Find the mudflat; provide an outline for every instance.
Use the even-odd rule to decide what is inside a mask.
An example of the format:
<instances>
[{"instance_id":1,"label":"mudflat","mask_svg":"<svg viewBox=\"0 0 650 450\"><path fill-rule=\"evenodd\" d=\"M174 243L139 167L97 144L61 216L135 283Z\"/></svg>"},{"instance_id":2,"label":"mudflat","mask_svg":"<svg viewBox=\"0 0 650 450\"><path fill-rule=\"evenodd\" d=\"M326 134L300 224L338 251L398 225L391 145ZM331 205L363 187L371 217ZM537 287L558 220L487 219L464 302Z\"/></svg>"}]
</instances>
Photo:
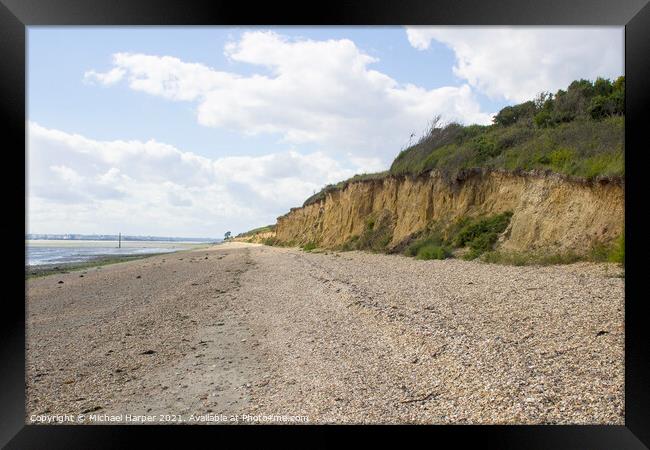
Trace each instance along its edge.
<instances>
[{"instance_id":1,"label":"mudflat","mask_svg":"<svg viewBox=\"0 0 650 450\"><path fill-rule=\"evenodd\" d=\"M310 423L527 423L624 424L624 281L615 265L585 263L540 267L513 267L458 260L420 261L400 256L352 252L306 253L300 250L239 243L228 244L31 279L26 281L27 359L27 423L34 416L83 415L81 422L89 423L91 415L102 415L127 424L126 415L154 417L153 422L224 423L199 419L212 414L238 418L234 422L285 422L287 417L307 418Z\"/></svg>"}]
</instances>

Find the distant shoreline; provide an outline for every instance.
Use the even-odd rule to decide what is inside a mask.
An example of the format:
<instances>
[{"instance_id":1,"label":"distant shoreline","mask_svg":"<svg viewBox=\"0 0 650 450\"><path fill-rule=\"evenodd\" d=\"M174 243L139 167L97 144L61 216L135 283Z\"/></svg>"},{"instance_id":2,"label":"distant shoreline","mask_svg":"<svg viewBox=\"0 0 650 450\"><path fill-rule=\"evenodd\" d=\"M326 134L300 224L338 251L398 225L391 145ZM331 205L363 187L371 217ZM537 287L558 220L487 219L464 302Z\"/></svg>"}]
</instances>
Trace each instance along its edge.
<instances>
[{"instance_id":1,"label":"distant shoreline","mask_svg":"<svg viewBox=\"0 0 650 450\"><path fill-rule=\"evenodd\" d=\"M142 259L154 256L164 255L170 253L151 253L147 254L127 255L100 255L89 259L85 261L58 263L53 263L37 265L25 265L25 277L26 279L58 274L64 274L85 269L98 268L102 266Z\"/></svg>"},{"instance_id":2,"label":"distant shoreline","mask_svg":"<svg viewBox=\"0 0 650 450\"><path fill-rule=\"evenodd\" d=\"M33 240L70 241L117 241L121 239L123 241L140 241L163 242L193 242L197 243L210 242L218 242L222 239L216 238L210 238L204 237L200 238L186 237L149 236L125 235L120 236L116 235L94 235L66 234L33 234L25 234L25 241Z\"/></svg>"},{"instance_id":3,"label":"distant shoreline","mask_svg":"<svg viewBox=\"0 0 650 450\"><path fill-rule=\"evenodd\" d=\"M121 255L99 255L91 257L83 261L66 262L25 265L25 279L33 278L57 274L63 274L88 269L99 268L107 265L143 259L155 256L169 255L182 253L199 249L215 245L219 245L219 243L215 244L205 243L205 246L199 245L170 252L158 252L137 254Z\"/></svg>"},{"instance_id":4,"label":"distant shoreline","mask_svg":"<svg viewBox=\"0 0 650 450\"><path fill-rule=\"evenodd\" d=\"M130 241L122 242L121 248L106 241L59 241L46 240L42 241L25 241L27 255L25 265L30 268L29 272L41 272L45 269L51 268L45 272L52 272L52 268L66 266L66 270L80 264L85 267L87 262L92 265L96 265L98 261L104 264L115 261L130 260L139 257L156 254L174 253L192 248L201 248L214 245L210 243L176 242Z\"/></svg>"}]
</instances>

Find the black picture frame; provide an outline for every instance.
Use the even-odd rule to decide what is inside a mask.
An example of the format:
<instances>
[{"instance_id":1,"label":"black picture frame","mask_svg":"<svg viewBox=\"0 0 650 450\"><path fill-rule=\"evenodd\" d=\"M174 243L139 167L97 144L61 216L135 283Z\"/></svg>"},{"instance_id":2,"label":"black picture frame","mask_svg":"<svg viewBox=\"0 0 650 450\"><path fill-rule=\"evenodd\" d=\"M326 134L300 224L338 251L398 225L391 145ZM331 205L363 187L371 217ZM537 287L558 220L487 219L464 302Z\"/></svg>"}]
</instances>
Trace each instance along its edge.
<instances>
[{"instance_id":1,"label":"black picture frame","mask_svg":"<svg viewBox=\"0 0 650 450\"><path fill-rule=\"evenodd\" d=\"M0 445L10 448L124 448L136 437L161 437L170 443L172 434L183 439L200 435L233 433L244 439L254 434L285 434L290 427L270 426L250 428L246 427L80 426L41 426L25 424L25 343L24 264L17 261L24 252L25 215L26 73L26 27L34 25L403 25L625 25L626 123L626 210L625 351L625 426L446 426L362 427L361 433L373 432L383 436L386 431L405 430L435 444L447 438L461 444L470 439L491 448L546 448L633 449L650 447L650 353L647 345L650 335L643 309L646 298L643 292L641 258L647 254L642 222L643 153L647 144L643 132L648 123L650 96L650 8L647 0L511 0L491 1L445 0L441 1L411 0L390 3L368 0L325 2L320 4L264 2L253 4L219 0L130 0L0 0L0 125L3 131L3 159L8 169L2 179L6 216L0 225L11 255L4 273L5 294L2 306L0 389ZM297 427L301 433L313 431L313 427ZM326 427L336 434L341 427Z\"/></svg>"}]
</instances>

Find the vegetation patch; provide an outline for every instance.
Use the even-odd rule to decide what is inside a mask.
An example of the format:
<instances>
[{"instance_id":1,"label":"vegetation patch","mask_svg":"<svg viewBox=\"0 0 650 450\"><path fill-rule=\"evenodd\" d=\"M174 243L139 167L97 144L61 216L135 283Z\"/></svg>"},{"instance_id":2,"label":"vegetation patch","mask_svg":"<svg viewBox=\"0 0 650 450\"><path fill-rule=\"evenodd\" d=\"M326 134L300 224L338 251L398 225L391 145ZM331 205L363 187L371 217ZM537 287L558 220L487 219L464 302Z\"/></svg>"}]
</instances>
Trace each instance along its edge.
<instances>
[{"instance_id":1,"label":"vegetation patch","mask_svg":"<svg viewBox=\"0 0 650 450\"><path fill-rule=\"evenodd\" d=\"M250 237L260 233L271 232L275 231L276 226L274 223L273 225L269 225L261 227L256 228L239 234L235 237L241 238L242 237Z\"/></svg>"},{"instance_id":2,"label":"vegetation patch","mask_svg":"<svg viewBox=\"0 0 650 450\"><path fill-rule=\"evenodd\" d=\"M324 200L328 193L335 191L344 189L348 184L360 181L373 180L380 180L385 178L390 174L386 171L386 172L357 174L348 179L335 184L329 184L303 202L303 206L304 206Z\"/></svg>"},{"instance_id":3,"label":"vegetation patch","mask_svg":"<svg viewBox=\"0 0 650 450\"><path fill-rule=\"evenodd\" d=\"M619 238L615 242L608 254L608 261L618 263L625 266L625 236L623 232Z\"/></svg>"},{"instance_id":4,"label":"vegetation patch","mask_svg":"<svg viewBox=\"0 0 650 450\"><path fill-rule=\"evenodd\" d=\"M391 166L390 173L394 175L423 173L434 169L452 177L465 169L480 167L513 171L524 170L550 170L557 173L588 179L599 177L624 177L624 116L612 116L599 120L583 118L549 127L540 128L525 120L506 127L497 125L463 127L457 124L439 125L429 132L429 138L400 153ZM437 140L439 135L435 130L447 129L458 136L451 142ZM471 137L475 132L480 135ZM419 152L416 147L421 147Z\"/></svg>"},{"instance_id":5,"label":"vegetation patch","mask_svg":"<svg viewBox=\"0 0 650 450\"><path fill-rule=\"evenodd\" d=\"M491 251L482 255L481 260L488 263L519 266L532 265L550 265L569 264L585 260L585 257L572 252L559 252L555 253L541 252L523 252L501 251Z\"/></svg>"},{"instance_id":6,"label":"vegetation patch","mask_svg":"<svg viewBox=\"0 0 650 450\"><path fill-rule=\"evenodd\" d=\"M512 212L504 212L504 213L486 217L474 218L463 217L445 228L439 224L431 229L423 236L414 240L406 246L403 253L407 256L413 256L419 259L444 259L452 256L452 249L457 248L469 247L469 251L462 257L466 259L474 259L486 252L491 251L499 236L507 227L512 216Z\"/></svg>"},{"instance_id":7,"label":"vegetation patch","mask_svg":"<svg viewBox=\"0 0 650 450\"><path fill-rule=\"evenodd\" d=\"M507 227L512 216L512 212L504 212L504 213L484 218L480 218L467 221L453 238L454 247L469 247L470 251L464 256L464 259L474 259L486 252L491 251L499 236Z\"/></svg>"},{"instance_id":8,"label":"vegetation patch","mask_svg":"<svg viewBox=\"0 0 650 450\"><path fill-rule=\"evenodd\" d=\"M416 259L424 260L435 259L445 259L451 256L451 251L448 245L438 232L430 232L429 234L412 242L405 248L404 255L416 257Z\"/></svg>"},{"instance_id":9,"label":"vegetation patch","mask_svg":"<svg viewBox=\"0 0 650 450\"><path fill-rule=\"evenodd\" d=\"M438 245L430 244L426 244L418 249L417 253L415 257L419 260L428 260L437 259L435 260L445 259L451 256L451 251L447 247Z\"/></svg>"},{"instance_id":10,"label":"vegetation patch","mask_svg":"<svg viewBox=\"0 0 650 450\"><path fill-rule=\"evenodd\" d=\"M303 251L308 252L310 252L317 248L317 244L314 242L308 242L301 247Z\"/></svg>"},{"instance_id":11,"label":"vegetation patch","mask_svg":"<svg viewBox=\"0 0 650 450\"><path fill-rule=\"evenodd\" d=\"M494 116L492 125L474 125L464 126L458 123L443 123L440 117L434 118L417 142L401 151L387 172L356 175L340 183L328 185L305 201L304 206L322 200L327 194L357 181L380 180L390 176L417 175L436 170L452 178L463 170L475 168L501 169L513 171L549 170L557 173L591 180L597 177L624 177L624 103L625 77L620 77L613 81L601 78L594 80L575 80L564 90L560 89L555 93L542 92L533 100L503 108Z\"/></svg>"},{"instance_id":12,"label":"vegetation patch","mask_svg":"<svg viewBox=\"0 0 650 450\"><path fill-rule=\"evenodd\" d=\"M270 237L261 241L262 244L270 246L285 247L295 247L297 246L295 242L294 241L290 241L286 242L280 240L276 237Z\"/></svg>"},{"instance_id":13,"label":"vegetation patch","mask_svg":"<svg viewBox=\"0 0 650 450\"><path fill-rule=\"evenodd\" d=\"M275 237L270 237L265 239L261 242L265 245L270 246L280 246L280 241Z\"/></svg>"},{"instance_id":14,"label":"vegetation patch","mask_svg":"<svg viewBox=\"0 0 650 450\"><path fill-rule=\"evenodd\" d=\"M366 218L363 232L359 235L350 237L344 244L339 247L341 251L364 250L375 252L385 252L390 251L388 247L392 239L394 223L391 213L387 211L370 215Z\"/></svg>"},{"instance_id":15,"label":"vegetation patch","mask_svg":"<svg viewBox=\"0 0 650 450\"><path fill-rule=\"evenodd\" d=\"M353 235L343 244L339 247L340 252L341 251L349 251L356 250L357 248L357 243L359 239L359 236L355 235Z\"/></svg>"},{"instance_id":16,"label":"vegetation patch","mask_svg":"<svg viewBox=\"0 0 650 450\"><path fill-rule=\"evenodd\" d=\"M600 242L597 242L592 245L588 257L588 259L595 262L610 262L624 265L625 251L624 232L615 241L608 245Z\"/></svg>"},{"instance_id":17,"label":"vegetation patch","mask_svg":"<svg viewBox=\"0 0 650 450\"><path fill-rule=\"evenodd\" d=\"M524 252L502 251L490 251L485 253L481 258L482 261L491 263L522 266L525 265L547 265L570 264L581 261L604 262L618 263L624 266L624 256L625 252L624 243L624 234L623 234L611 244L606 244L599 242L594 243L587 254L581 255L571 251L553 253L541 251Z\"/></svg>"}]
</instances>

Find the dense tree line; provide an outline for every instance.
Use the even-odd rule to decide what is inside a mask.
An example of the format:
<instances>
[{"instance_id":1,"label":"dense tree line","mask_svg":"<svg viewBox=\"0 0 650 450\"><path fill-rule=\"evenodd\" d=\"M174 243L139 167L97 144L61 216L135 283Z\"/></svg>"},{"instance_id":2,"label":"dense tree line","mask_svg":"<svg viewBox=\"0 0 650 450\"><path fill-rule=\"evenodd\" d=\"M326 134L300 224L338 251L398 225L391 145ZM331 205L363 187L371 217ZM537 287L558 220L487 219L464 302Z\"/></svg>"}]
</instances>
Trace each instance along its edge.
<instances>
[{"instance_id":1,"label":"dense tree line","mask_svg":"<svg viewBox=\"0 0 650 450\"><path fill-rule=\"evenodd\" d=\"M598 78L593 82L584 79L573 81L569 86L566 91L561 89L554 94L547 92L542 93L534 100L503 108L492 120L496 125L509 126L521 121L530 121L539 128L551 127L561 123L571 122L576 119L583 118L598 120L611 116L624 114L625 77L621 76L612 82L608 79Z\"/></svg>"}]
</instances>

